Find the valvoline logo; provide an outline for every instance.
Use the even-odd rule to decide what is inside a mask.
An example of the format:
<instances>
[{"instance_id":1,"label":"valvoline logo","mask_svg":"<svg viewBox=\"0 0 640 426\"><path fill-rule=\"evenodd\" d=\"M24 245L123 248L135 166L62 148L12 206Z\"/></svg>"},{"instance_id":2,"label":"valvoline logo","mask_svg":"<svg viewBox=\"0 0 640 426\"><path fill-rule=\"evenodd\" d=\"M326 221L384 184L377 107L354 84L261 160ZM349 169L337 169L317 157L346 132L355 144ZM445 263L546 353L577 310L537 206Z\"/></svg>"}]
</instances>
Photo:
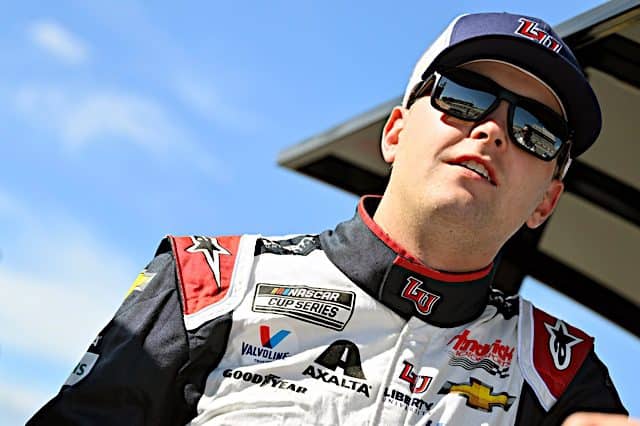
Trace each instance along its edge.
<instances>
[{"instance_id":1,"label":"valvoline logo","mask_svg":"<svg viewBox=\"0 0 640 426\"><path fill-rule=\"evenodd\" d=\"M260 336L261 344L263 347L271 349L274 348L291 333L289 330L279 330L276 334L272 335L269 325L260 325Z\"/></svg>"},{"instance_id":2,"label":"valvoline logo","mask_svg":"<svg viewBox=\"0 0 640 426\"><path fill-rule=\"evenodd\" d=\"M255 337L246 339L250 341L243 341L241 351L243 356L247 356L252 357L253 361L261 363L275 361L286 358L290 355L290 351L295 345L295 338L291 343L291 337L286 341L287 343L281 346L279 351L274 349L284 341L287 337L291 335L291 331L283 329L273 332L269 325L259 325L259 337L260 345L253 344ZM256 335L254 330L251 334Z\"/></svg>"}]
</instances>

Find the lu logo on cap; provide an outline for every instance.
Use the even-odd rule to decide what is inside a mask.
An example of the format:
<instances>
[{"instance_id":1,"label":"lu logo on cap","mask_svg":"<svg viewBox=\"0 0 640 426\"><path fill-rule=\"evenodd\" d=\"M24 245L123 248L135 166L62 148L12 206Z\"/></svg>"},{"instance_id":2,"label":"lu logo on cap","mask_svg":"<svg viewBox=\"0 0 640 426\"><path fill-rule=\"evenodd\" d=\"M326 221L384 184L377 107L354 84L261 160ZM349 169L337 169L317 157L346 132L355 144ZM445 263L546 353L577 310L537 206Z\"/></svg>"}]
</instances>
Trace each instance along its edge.
<instances>
[{"instance_id":1,"label":"lu logo on cap","mask_svg":"<svg viewBox=\"0 0 640 426\"><path fill-rule=\"evenodd\" d=\"M545 31L538 27L538 23L532 20L525 18L520 18L519 20L520 24L514 33L521 35L539 43L544 46L557 53L559 53L562 48L561 43Z\"/></svg>"}]
</instances>

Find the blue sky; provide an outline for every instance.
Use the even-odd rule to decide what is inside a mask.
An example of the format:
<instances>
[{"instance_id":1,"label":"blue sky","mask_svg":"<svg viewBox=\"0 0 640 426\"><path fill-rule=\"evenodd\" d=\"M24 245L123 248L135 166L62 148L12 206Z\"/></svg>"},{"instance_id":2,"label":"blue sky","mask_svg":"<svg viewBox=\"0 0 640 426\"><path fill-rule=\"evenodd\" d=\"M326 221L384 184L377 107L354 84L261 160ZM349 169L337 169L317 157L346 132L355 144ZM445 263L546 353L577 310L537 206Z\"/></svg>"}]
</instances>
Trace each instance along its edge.
<instances>
[{"instance_id":1,"label":"blue sky","mask_svg":"<svg viewBox=\"0 0 640 426\"><path fill-rule=\"evenodd\" d=\"M278 167L275 160L280 150L399 95L418 56L455 15L465 12L506 10L541 16L554 25L600 3L596 1L543 1L533 2L500 1L396 2L273 1L269 2L113 2L14 2L4 5L1 20L0 136L3 160L0 170L0 409L0 424L19 424L56 392L99 329L111 318L135 276L150 258L164 234L227 234L253 232L272 234L320 231L352 215L356 199L348 194ZM640 355L638 340L579 308L542 286L527 281L524 293L543 307L579 325L597 337L597 350L610 366L612 376L631 412L640 416L640 398L635 390L639 375L634 365Z\"/></svg>"}]
</instances>

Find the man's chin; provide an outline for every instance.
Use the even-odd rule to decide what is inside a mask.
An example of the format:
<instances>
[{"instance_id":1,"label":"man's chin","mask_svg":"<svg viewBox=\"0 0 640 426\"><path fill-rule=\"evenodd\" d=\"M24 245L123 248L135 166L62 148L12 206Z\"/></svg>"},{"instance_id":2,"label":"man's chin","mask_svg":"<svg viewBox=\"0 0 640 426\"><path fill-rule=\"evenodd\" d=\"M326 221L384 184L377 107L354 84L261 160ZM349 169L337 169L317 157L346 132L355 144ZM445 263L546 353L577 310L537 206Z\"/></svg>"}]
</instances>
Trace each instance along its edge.
<instances>
[{"instance_id":1,"label":"man's chin","mask_svg":"<svg viewBox=\"0 0 640 426\"><path fill-rule=\"evenodd\" d=\"M435 204L453 205L466 208L488 203L490 196L482 188L478 188L477 182L456 182L449 185L442 185L430 194L433 198Z\"/></svg>"},{"instance_id":2,"label":"man's chin","mask_svg":"<svg viewBox=\"0 0 640 426\"><path fill-rule=\"evenodd\" d=\"M469 226L479 225L486 222L488 217L493 217L492 208L493 203L485 197L467 189L459 187L439 194L430 194L433 196L425 202L427 209L431 211L431 214L440 215L447 219Z\"/></svg>"}]
</instances>

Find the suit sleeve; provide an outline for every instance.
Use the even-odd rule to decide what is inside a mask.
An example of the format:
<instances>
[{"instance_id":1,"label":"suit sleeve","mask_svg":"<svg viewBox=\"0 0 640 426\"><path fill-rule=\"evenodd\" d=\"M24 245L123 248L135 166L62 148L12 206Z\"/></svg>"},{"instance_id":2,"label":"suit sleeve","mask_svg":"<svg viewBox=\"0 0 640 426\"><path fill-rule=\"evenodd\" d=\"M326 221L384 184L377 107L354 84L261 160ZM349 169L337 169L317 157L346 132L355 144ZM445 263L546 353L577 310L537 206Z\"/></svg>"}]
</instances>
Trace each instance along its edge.
<instances>
[{"instance_id":1,"label":"suit sleeve","mask_svg":"<svg viewBox=\"0 0 640 426\"><path fill-rule=\"evenodd\" d=\"M578 372L563 394L549 412L545 412L531 389L526 383L523 391L516 424L523 425L530 425L559 426L571 414L582 411L628 415L611 380L607 368L597 356L593 350L591 350Z\"/></svg>"},{"instance_id":2,"label":"suit sleeve","mask_svg":"<svg viewBox=\"0 0 640 426\"><path fill-rule=\"evenodd\" d=\"M548 415L552 416L556 416L562 421L571 414L581 411L623 414L628 415L627 411L624 407L610 377L607 368L592 350L587 357L578 373L565 392Z\"/></svg>"},{"instance_id":3,"label":"suit sleeve","mask_svg":"<svg viewBox=\"0 0 640 426\"><path fill-rule=\"evenodd\" d=\"M129 294L113 318L96 338L57 395L36 413L26 425L46 425L88 424L97 425L164 425L185 424L195 416L197 401L202 393L209 368L218 363L224 352L229 330L229 319L224 317L215 319L197 330L187 332L184 326L180 288L177 282L175 262L166 239L161 245L156 256L135 282ZM207 359L207 365L202 365L203 357Z\"/></svg>"}]
</instances>

